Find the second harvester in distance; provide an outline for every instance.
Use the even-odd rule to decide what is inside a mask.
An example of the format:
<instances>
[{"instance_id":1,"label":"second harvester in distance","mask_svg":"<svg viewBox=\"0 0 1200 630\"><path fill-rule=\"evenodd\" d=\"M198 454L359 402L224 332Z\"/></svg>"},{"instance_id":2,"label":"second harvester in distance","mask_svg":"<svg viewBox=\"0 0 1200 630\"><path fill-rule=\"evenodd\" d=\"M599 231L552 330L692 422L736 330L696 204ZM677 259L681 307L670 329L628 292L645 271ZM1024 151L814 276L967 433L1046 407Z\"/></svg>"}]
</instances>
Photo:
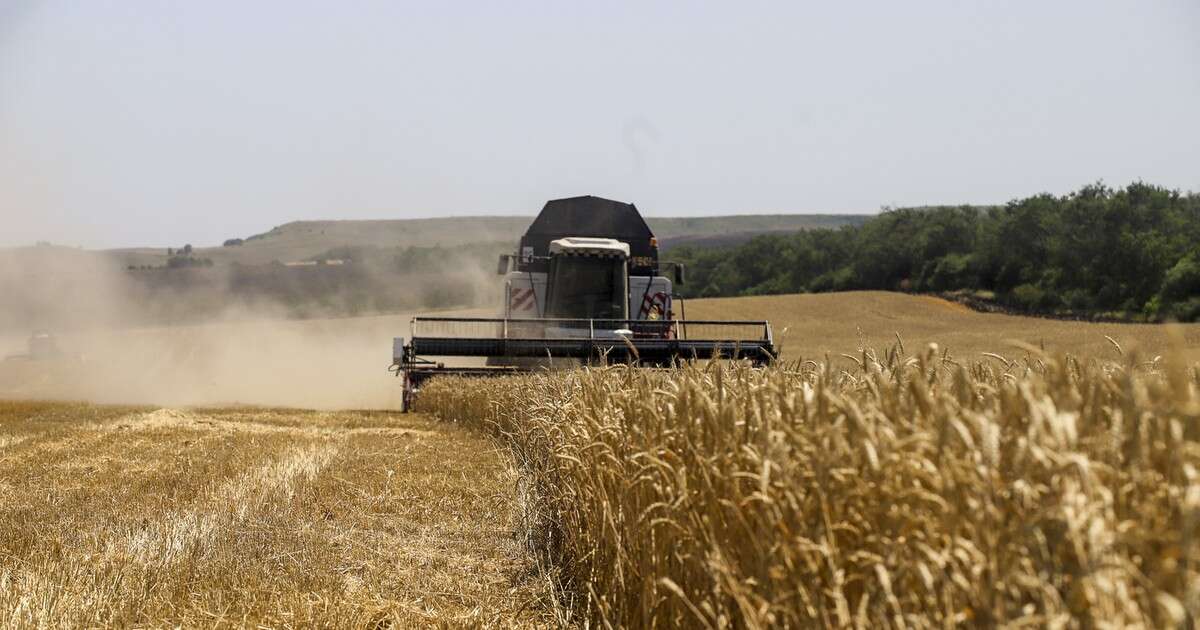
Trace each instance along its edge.
<instances>
[{"instance_id":1,"label":"second harvester in distance","mask_svg":"<svg viewBox=\"0 0 1200 630\"><path fill-rule=\"evenodd\" d=\"M517 253L501 256L498 272L503 275L504 307L500 318L414 317L410 339L396 338L393 344L393 368L404 381L404 406L409 407L424 380L445 373L486 376L541 368L619 362L657 368L688 359L741 359L763 366L777 356L770 325L765 321L689 321L682 318L682 300L673 289L684 281L683 266L659 261L658 241L634 205L590 196L549 201L521 239ZM485 366L446 366L441 357L476 357L485 359ZM662 274L664 266L672 272L673 279Z\"/></svg>"}]
</instances>

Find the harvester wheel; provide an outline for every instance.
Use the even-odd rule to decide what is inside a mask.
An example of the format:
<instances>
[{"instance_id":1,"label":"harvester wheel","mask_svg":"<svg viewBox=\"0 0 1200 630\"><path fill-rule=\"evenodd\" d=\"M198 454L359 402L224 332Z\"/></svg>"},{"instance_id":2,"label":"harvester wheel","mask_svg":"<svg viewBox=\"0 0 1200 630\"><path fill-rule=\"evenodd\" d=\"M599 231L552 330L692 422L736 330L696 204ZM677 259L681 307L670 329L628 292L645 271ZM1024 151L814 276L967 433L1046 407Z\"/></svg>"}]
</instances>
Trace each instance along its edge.
<instances>
[{"instance_id":1,"label":"harvester wheel","mask_svg":"<svg viewBox=\"0 0 1200 630\"><path fill-rule=\"evenodd\" d=\"M401 406L401 412L406 413L411 411L414 397L414 390L412 381L406 372L403 377L403 384Z\"/></svg>"}]
</instances>

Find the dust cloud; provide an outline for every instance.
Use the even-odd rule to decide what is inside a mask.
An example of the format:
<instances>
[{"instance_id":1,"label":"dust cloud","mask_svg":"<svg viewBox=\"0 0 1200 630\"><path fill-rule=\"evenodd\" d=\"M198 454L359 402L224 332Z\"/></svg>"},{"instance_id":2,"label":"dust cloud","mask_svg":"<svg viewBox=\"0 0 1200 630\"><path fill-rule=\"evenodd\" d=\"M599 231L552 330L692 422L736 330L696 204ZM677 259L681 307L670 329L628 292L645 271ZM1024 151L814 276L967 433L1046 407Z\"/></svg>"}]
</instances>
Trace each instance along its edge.
<instances>
[{"instance_id":1,"label":"dust cloud","mask_svg":"<svg viewBox=\"0 0 1200 630\"><path fill-rule=\"evenodd\" d=\"M393 337L409 335L409 320L422 309L383 315L294 319L294 305L264 299L251 302L216 290L219 279L198 292L151 296L142 287L129 281L127 272L97 253L46 247L44 252L0 251L0 398L78 400L94 402L186 406L260 405L323 409L361 409L400 408L400 383L389 371ZM195 301L200 294L206 303L200 322L149 316L156 301ZM38 329L51 332L60 352L58 356L29 358L29 336ZM415 296L436 292L439 278L428 277L388 286L387 290ZM480 291L499 295L497 278L480 270L456 269L459 278L468 273ZM442 314L487 315L495 311L492 307L449 310ZM323 305L335 313L337 305Z\"/></svg>"}]
</instances>

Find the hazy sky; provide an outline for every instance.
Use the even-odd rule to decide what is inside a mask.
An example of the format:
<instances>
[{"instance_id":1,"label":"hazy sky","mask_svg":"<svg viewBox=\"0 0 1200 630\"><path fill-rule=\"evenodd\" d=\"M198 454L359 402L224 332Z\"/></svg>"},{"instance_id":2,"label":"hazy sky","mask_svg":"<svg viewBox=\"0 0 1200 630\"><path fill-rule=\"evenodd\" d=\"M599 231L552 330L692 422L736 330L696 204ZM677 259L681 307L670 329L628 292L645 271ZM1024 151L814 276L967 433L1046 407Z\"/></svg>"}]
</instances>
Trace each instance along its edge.
<instances>
[{"instance_id":1,"label":"hazy sky","mask_svg":"<svg viewBox=\"0 0 1200 630\"><path fill-rule=\"evenodd\" d=\"M1062 193L1099 179L1118 186L1138 178L1185 190L1200 190L1200 0L1176 0L582 3L578 2L188 2L120 0L0 0L0 246L44 240L85 246L212 244L296 219L421 217L492 213L533 213L549 198L590 193L634 202L649 215L779 212L876 211L881 205L1001 201L1042 191Z\"/></svg>"}]
</instances>

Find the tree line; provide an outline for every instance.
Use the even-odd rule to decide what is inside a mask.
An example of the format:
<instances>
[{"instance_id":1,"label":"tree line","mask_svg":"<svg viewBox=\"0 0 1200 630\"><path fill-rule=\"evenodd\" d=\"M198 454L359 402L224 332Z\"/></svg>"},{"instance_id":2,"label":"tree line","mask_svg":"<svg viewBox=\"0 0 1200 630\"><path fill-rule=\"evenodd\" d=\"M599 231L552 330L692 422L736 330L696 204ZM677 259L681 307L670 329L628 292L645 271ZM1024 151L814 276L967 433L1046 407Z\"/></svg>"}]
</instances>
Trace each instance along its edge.
<instances>
[{"instance_id":1,"label":"tree line","mask_svg":"<svg viewBox=\"0 0 1200 630\"><path fill-rule=\"evenodd\" d=\"M1103 315L1138 320L1200 321L1200 195L1137 182L1116 190L1098 182L1062 196L1042 194L991 207L969 206L888 209L860 226L760 236L734 247L702 248L684 245L672 250L672 258L688 266L688 283L682 288L689 297L706 297L859 290L889 290L923 292L962 292L1015 310L1043 314Z\"/></svg>"}]
</instances>

